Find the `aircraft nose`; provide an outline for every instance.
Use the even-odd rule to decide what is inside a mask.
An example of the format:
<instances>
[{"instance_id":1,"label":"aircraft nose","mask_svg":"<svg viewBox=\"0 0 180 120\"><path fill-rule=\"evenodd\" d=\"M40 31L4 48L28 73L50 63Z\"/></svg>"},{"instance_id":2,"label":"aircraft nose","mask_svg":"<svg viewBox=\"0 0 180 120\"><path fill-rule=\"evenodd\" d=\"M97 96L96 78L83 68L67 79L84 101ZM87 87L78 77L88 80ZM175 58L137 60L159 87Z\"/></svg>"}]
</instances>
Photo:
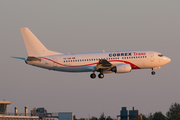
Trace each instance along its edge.
<instances>
[{"instance_id":1,"label":"aircraft nose","mask_svg":"<svg viewBox=\"0 0 180 120\"><path fill-rule=\"evenodd\" d=\"M166 57L164 57L165 64L169 63L171 60L170 58Z\"/></svg>"}]
</instances>

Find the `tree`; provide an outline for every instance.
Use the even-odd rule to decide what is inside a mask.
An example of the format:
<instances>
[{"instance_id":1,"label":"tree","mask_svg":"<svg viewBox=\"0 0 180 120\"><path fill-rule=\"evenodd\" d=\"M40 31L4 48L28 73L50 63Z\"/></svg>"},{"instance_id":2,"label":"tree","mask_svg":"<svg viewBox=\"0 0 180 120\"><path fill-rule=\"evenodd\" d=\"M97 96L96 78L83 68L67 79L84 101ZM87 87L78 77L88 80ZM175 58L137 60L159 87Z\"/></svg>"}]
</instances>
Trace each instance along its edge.
<instances>
[{"instance_id":1,"label":"tree","mask_svg":"<svg viewBox=\"0 0 180 120\"><path fill-rule=\"evenodd\" d=\"M109 116L105 119L108 120L114 120Z\"/></svg>"},{"instance_id":2,"label":"tree","mask_svg":"<svg viewBox=\"0 0 180 120\"><path fill-rule=\"evenodd\" d=\"M94 116L91 116L93 117L89 120L99 120Z\"/></svg>"},{"instance_id":3,"label":"tree","mask_svg":"<svg viewBox=\"0 0 180 120\"><path fill-rule=\"evenodd\" d=\"M100 117L99 120L106 120L106 116L104 115L104 111L103 114L102 112Z\"/></svg>"},{"instance_id":4,"label":"tree","mask_svg":"<svg viewBox=\"0 0 180 120\"><path fill-rule=\"evenodd\" d=\"M78 120L87 120L85 118L81 118Z\"/></svg>"},{"instance_id":5,"label":"tree","mask_svg":"<svg viewBox=\"0 0 180 120\"><path fill-rule=\"evenodd\" d=\"M73 120L77 120L76 115L74 115L73 118Z\"/></svg>"},{"instance_id":6,"label":"tree","mask_svg":"<svg viewBox=\"0 0 180 120\"><path fill-rule=\"evenodd\" d=\"M173 104L172 104L170 108L168 109L170 110L166 113L167 119L168 120L180 120L180 104L176 103L175 103Z\"/></svg>"},{"instance_id":7,"label":"tree","mask_svg":"<svg viewBox=\"0 0 180 120\"><path fill-rule=\"evenodd\" d=\"M161 113L163 112L157 112L155 113L154 114L152 120L165 120L167 118Z\"/></svg>"},{"instance_id":8,"label":"tree","mask_svg":"<svg viewBox=\"0 0 180 120\"><path fill-rule=\"evenodd\" d=\"M145 116L146 115L140 114L141 117L142 115L142 119L139 120L148 120L150 119Z\"/></svg>"}]
</instances>

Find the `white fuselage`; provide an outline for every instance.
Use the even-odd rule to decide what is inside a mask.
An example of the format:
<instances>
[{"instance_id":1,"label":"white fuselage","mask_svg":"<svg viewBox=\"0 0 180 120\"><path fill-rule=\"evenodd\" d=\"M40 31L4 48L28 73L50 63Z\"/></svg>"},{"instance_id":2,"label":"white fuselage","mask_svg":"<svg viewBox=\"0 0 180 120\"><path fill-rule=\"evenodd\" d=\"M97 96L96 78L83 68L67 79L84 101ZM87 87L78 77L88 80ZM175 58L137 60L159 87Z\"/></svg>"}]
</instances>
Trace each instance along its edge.
<instances>
[{"instance_id":1,"label":"white fuselage","mask_svg":"<svg viewBox=\"0 0 180 120\"><path fill-rule=\"evenodd\" d=\"M97 64L99 63L99 59L105 59L109 62L114 66L121 64L130 64L133 70L134 69L143 69L148 68L157 69L171 61L168 57L164 56L160 53L152 51L115 51L111 52L106 52L92 53L88 53L68 54L63 54L46 56L37 57L41 59L41 61L27 61L28 64L44 68L51 70L61 71L66 72L91 72L95 69ZM107 71L103 73L113 72L111 71Z\"/></svg>"},{"instance_id":2,"label":"white fuselage","mask_svg":"<svg viewBox=\"0 0 180 120\"><path fill-rule=\"evenodd\" d=\"M162 66L170 62L172 60L171 59L165 56L164 56L160 53L152 51L114 51L110 52L88 53L83 53L65 54L53 51L50 50L45 47L38 39L29 29L30 28L21 28L21 31L22 35L26 48L28 54L28 58L16 57L11 57L14 58L24 60L28 64L39 67L51 70L66 72L91 72L93 73L89 76L92 78L96 78L96 76L95 72L99 72L98 78L103 78L104 76L103 72L104 73L125 73L129 72L133 69L142 69L151 68L152 70L151 74L155 76L155 69L159 69Z\"/></svg>"}]
</instances>

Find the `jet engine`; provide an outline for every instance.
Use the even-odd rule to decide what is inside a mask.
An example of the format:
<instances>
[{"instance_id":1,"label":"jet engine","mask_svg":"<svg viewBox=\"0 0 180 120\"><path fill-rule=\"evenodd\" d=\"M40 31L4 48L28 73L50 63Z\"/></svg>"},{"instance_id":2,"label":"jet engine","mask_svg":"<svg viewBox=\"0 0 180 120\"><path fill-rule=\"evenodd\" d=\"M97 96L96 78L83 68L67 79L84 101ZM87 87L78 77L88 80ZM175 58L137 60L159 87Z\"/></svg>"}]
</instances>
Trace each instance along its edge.
<instances>
[{"instance_id":1,"label":"jet engine","mask_svg":"<svg viewBox=\"0 0 180 120\"><path fill-rule=\"evenodd\" d=\"M124 73L132 71L130 70L132 69L130 64L122 64L118 65L112 68L111 70L116 73Z\"/></svg>"}]
</instances>

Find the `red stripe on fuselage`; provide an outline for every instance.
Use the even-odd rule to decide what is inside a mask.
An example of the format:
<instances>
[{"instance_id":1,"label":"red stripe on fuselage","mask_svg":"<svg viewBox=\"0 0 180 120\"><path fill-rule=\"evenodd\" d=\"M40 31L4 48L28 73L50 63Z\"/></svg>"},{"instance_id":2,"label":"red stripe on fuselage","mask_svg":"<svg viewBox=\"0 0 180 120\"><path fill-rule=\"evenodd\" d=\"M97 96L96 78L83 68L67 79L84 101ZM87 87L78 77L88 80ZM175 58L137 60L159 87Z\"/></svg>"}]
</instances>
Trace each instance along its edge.
<instances>
[{"instance_id":1,"label":"red stripe on fuselage","mask_svg":"<svg viewBox=\"0 0 180 120\"><path fill-rule=\"evenodd\" d=\"M39 57L41 58L55 63L62 66L71 67L76 67L89 66L98 64L100 62L90 63L92 64L79 65L73 66L75 65L68 65L62 64L48 58L43 57ZM134 69L139 69L141 68L132 63L127 61L121 60L110 60L107 62L122 62L126 64L130 64L133 70Z\"/></svg>"},{"instance_id":2,"label":"red stripe on fuselage","mask_svg":"<svg viewBox=\"0 0 180 120\"><path fill-rule=\"evenodd\" d=\"M52 62L53 62L62 66L71 67L76 67L87 66L94 65L98 64L98 62L90 64L82 65L75 66L73 65L67 65L59 63L48 58L42 57L41 58L51 61Z\"/></svg>"}]
</instances>

